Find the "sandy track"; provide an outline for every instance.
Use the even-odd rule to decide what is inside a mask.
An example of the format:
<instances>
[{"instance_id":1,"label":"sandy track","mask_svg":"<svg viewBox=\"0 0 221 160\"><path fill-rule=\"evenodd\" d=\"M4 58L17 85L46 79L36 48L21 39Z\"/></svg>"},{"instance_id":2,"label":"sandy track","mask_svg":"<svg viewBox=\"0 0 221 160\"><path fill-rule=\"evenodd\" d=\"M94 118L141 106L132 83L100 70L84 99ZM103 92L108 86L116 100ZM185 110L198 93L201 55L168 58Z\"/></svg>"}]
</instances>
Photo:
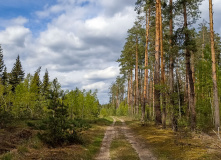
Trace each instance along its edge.
<instances>
[{"instance_id":1,"label":"sandy track","mask_svg":"<svg viewBox=\"0 0 221 160\"><path fill-rule=\"evenodd\" d=\"M111 160L110 157L110 146L113 139L113 138L117 136L118 129L123 133L129 142L135 150L137 153L140 159L141 160L157 160L153 155L148 149L145 143L144 143L138 139L126 125L123 119L118 118L116 118L122 122L122 124L119 128L114 126L116 121L115 117L112 117L113 119L114 120L112 125L107 128L105 135L103 139L102 144L100 151L98 155L95 159L98 160Z\"/></svg>"},{"instance_id":2,"label":"sandy track","mask_svg":"<svg viewBox=\"0 0 221 160\"><path fill-rule=\"evenodd\" d=\"M113 124L106 129L106 132L102 142L102 146L101 147L100 152L96 158L94 159L99 160L110 160L110 146L113 139L117 133L116 133L117 131L115 127L114 127L116 120L113 116L112 119L113 117Z\"/></svg>"},{"instance_id":3,"label":"sandy track","mask_svg":"<svg viewBox=\"0 0 221 160\"><path fill-rule=\"evenodd\" d=\"M150 151L147 147L145 143L144 143L137 138L136 137L132 132L131 129L128 128L125 123L123 119L117 118L118 119L123 123L123 126L121 128L127 139L138 154L138 155L140 159L141 160L157 160Z\"/></svg>"}]
</instances>

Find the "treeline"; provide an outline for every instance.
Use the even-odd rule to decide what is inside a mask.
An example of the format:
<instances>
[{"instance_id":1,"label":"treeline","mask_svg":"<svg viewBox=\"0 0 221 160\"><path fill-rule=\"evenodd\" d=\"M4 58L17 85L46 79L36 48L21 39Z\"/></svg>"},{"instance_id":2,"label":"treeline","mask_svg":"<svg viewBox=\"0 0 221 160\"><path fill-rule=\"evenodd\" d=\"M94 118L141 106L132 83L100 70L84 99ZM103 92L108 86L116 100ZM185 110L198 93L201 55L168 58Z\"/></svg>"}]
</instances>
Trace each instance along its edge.
<instances>
[{"instance_id":1,"label":"treeline","mask_svg":"<svg viewBox=\"0 0 221 160\"><path fill-rule=\"evenodd\" d=\"M221 59L220 55L221 51L221 43L219 34L213 32L212 0L209 1L210 24L205 20L195 28L192 26L200 16L199 6L203 0L179 0L175 1L171 0L167 1L155 0L137 0L135 9L138 13L138 17L131 29L129 29L125 44L119 59L117 61L119 63L121 74L110 87L110 104L105 106L107 108L115 108L115 110L122 109L122 104L126 104L127 108L127 114L140 117L142 121L149 120L154 120L156 124L161 124L165 129L168 124L176 131L182 126L186 126L193 130L207 130L213 127L217 129L220 125L219 103L221 99Z\"/></svg>"},{"instance_id":2,"label":"treeline","mask_svg":"<svg viewBox=\"0 0 221 160\"><path fill-rule=\"evenodd\" d=\"M88 119L97 117L99 113L99 102L97 96L97 91L94 92L76 89L71 91L67 90L66 91L62 90L60 84L56 78L51 81L50 80L48 71L46 70L42 80L40 77L41 67L38 68L33 75L29 73L26 77L19 57L18 55L11 72L8 73L3 58L3 53L1 48L0 57L0 109L0 127L5 127L7 123L12 120L21 119L45 119L49 117L52 113L54 114L56 109L60 106L68 112L65 113L66 119Z\"/></svg>"}]
</instances>

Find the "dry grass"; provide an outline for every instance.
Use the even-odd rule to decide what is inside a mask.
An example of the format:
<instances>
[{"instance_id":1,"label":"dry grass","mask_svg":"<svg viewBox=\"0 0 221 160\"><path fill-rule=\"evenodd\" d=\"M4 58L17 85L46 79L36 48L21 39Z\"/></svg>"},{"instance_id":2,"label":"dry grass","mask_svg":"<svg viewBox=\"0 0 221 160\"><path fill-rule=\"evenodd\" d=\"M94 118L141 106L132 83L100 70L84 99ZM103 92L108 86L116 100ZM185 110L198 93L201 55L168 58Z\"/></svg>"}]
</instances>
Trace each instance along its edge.
<instances>
[{"instance_id":1,"label":"dry grass","mask_svg":"<svg viewBox=\"0 0 221 160\"><path fill-rule=\"evenodd\" d=\"M112 141L111 145L110 150L111 159L114 160L139 160L139 158L136 152L132 147L131 145L123 135L121 133L121 135Z\"/></svg>"},{"instance_id":2,"label":"dry grass","mask_svg":"<svg viewBox=\"0 0 221 160\"><path fill-rule=\"evenodd\" d=\"M153 123L149 123L145 126L143 126L137 121L127 121L128 124L139 137L140 138L147 142L152 150L153 153L161 160L193 160L191 159L198 160L216 160L221 159L221 150L217 147L210 147L215 143L210 140L206 141L204 136L204 140L201 138L197 138L191 133L185 130L176 133L169 129L163 129L159 127L156 127Z\"/></svg>"},{"instance_id":3,"label":"dry grass","mask_svg":"<svg viewBox=\"0 0 221 160\"><path fill-rule=\"evenodd\" d=\"M111 143L110 150L110 155L112 160L139 160L139 156L138 155L134 149L125 136L119 128L121 125L122 127L122 121L121 123L118 119L115 124L116 129L117 127L117 132L115 136L115 137Z\"/></svg>"},{"instance_id":4,"label":"dry grass","mask_svg":"<svg viewBox=\"0 0 221 160\"><path fill-rule=\"evenodd\" d=\"M31 138L20 145L16 145L14 149L9 150L9 152L4 154L0 156L0 159L9 160L28 160L32 159L53 160L92 160L99 151L106 127L112 123L109 120L105 119L98 119L92 123L92 127L89 129L82 132L82 136L84 141L84 145L72 145L55 148L49 148L42 143L37 137L36 134L33 134L32 138ZM6 133L0 131L0 135L2 134L7 137Z\"/></svg>"}]
</instances>

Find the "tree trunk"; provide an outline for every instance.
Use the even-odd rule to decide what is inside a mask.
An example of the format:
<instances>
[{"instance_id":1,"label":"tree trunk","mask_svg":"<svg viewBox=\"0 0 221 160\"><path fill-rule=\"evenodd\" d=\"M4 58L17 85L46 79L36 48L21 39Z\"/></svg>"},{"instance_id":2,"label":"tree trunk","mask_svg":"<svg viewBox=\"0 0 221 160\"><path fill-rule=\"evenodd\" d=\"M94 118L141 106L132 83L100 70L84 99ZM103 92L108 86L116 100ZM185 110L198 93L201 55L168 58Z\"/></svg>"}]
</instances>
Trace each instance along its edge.
<instances>
[{"instance_id":1,"label":"tree trunk","mask_svg":"<svg viewBox=\"0 0 221 160\"><path fill-rule=\"evenodd\" d=\"M192 74L191 66L190 61L191 56L190 51L187 45L189 41L189 34L187 22L187 14L186 7L186 3L185 0L183 4L184 14L184 20L185 36L186 52L186 69L188 77L189 87L190 94L189 97L189 106L191 113L190 111L190 116L191 130L195 130L196 126L196 117L195 104L194 99L195 101L194 84Z\"/></svg>"},{"instance_id":2,"label":"tree trunk","mask_svg":"<svg viewBox=\"0 0 221 160\"><path fill-rule=\"evenodd\" d=\"M127 76L128 81L127 94L127 98L128 110L129 112L130 104L130 74L128 72L128 78Z\"/></svg>"},{"instance_id":3,"label":"tree trunk","mask_svg":"<svg viewBox=\"0 0 221 160\"><path fill-rule=\"evenodd\" d=\"M178 70L177 68L176 71L177 84L178 98L179 112L179 117L181 120L181 102L180 89L180 80ZM177 118L176 120L176 126L177 124ZM177 129L178 131L178 128Z\"/></svg>"},{"instance_id":4,"label":"tree trunk","mask_svg":"<svg viewBox=\"0 0 221 160\"><path fill-rule=\"evenodd\" d=\"M155 66L154 79L154 83L155 87L154 88L154 96L155 116L155 120L156 124L162 124L161 112L160 101L160 88L159 90L160 82L160 64L159 60L160 54L160 25L159 10L159 6L160 0L156 0L156 27L155 50Z\"/></svg>"},{"instance_id":5,"label":"tree trunk","mask_svg":"<svg viewBox=\"0 0 221 160\"><path fill-rule=\"evenodd\" d=\"M139 111L139 90L138 86L139 88L138 84L138 80L139 82L138 77L138 38L136 35L136 60L135 75L135 80L136 84L135 89L135 111L137 115Z\"/></svg>"},{"instance_id":6,"label":"tree trunk","mask_svg":"<svg viewBox=\"0 0 221 160\"><path fill-rule=\"evenodd\" d=\"M133 105L134 107L133 98L133 72L131 68L130 75L130 84L131 82L130 87L130 101L131 111L131 115L133 115Z\"/></svg>"},{"instance_id":7,"label":"tree trunk","mask_svg":"<svg viewBox=\"0 0 221 160\"><path fill-rule=\"evenodd\" d=\"M148 84L148 49L149 33L150 17L150 12L151 14L150 6L149 9L149 15L147 9L146 11L146 39L145 54L145 66L144 81L144 97L142 111L142 119L144 122L145 113L145 109L147 101L148 93L148 86L147 88Z\"/></svg>"},{"instance_id":8,"label":"tree trunk","mask_svg":"<svg viewBox=\"0 0 221 160\"><path fill-rule=\"evenodd\" d=\"M171 95L170 99L170 103L172 107L172 127L174 131L178 131L177 113L177 110L174 104L174 73L173 75L174 69L174 56L172 51L173 45L173 2L174 1L170 0L170 22L169 20L170 26L170 41L169 39L170 47L170 56L169 73L169 77L170 81L169 79L170 97Z\"/></svg>"},{"instance_id":9,"label":"tree trunk","mask_svg":"<svg viewBox=\"0 0 221 160\"><path fill-rule=\"evenodd\" d=\"M159 13L160 29L160 44L161 60L161 84L164 89L165 80L165 76L164 63L164 59L163 44L163 37L162 22L161 4L161 1L159 1ZM165 91L161 89L162 106L162 120L163 128L166 128L166 106L165 95Z\"/></svg>"},{"instance_id":10,"label":"tree trunk","mask_svg":"<svg viewBox=\"0 0 221 160\"><path fill-rule=\"evenodd\" d=\"M212 63L212 71L213 87L213 94L214 98L213 96L214 104L215 112L214 116L215 114L214 120L215 118L215 127L217 130L220 126L220 117L219 108L218 91L217 83L216 68L215 52L214 43L214 38L213 21L213 13L212 4L212 0L209 0L209 10L210 14L209 12L210 18L210 30L211 46Z\"/></svg>"}]
</instances>

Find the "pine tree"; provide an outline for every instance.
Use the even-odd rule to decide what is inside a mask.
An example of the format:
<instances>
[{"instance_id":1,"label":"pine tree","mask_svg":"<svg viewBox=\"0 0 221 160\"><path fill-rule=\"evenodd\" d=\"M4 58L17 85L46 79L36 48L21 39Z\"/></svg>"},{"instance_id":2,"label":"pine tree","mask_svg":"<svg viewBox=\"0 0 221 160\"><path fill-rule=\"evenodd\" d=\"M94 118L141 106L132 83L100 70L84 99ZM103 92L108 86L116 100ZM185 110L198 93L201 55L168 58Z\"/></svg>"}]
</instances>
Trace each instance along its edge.
<instances>
[{"instance_id":1,"label":"pine tree","mask_svg":"<svg viewBox=\"0 0 221 160\"><path fill-rule=\"evenodd\" d=\"M12 69L10 77L9 82L12 86L12 91L15 91L16 86L24 80L24 76L25 74L23 68L22 70L22 66L21 64L19 54L18 56L15 63L13 68Z\"/></svg>"},{"instance_id":2,"label":"pine tree","mask_svg":"<svg viewBox=\"0 0 221 160\"><path fill-rule=\"evenodd\" d=\"M2 83L4 86L8 84L8 77L7 68L5 66L4 71L2 75Z\"/></svg>"},{"instance_id":3,"label":"pine tree","mask_svg":"<svg viewBox=\"0 0 221 160\"><path fill-rule=\"evenodd\" d=\"M145 53L144 74L143 95L142 112L142 121L144 121L145 115L146 102L147 104L148 102L148 69L148 59L149 39L150 22L151 12L151 8L153 4L152 4L153 2L149 0L150 1L144 0L137 0L135 10L137 10L137 12L139 15L142 11L145 12L146 30L145 49Z\"/></svg>"},{"instance_id":4,"label":"pine tree","mask_svg":"<svg viewBox=\"0 0 221 160\"><path fill-rule=\"evenodd\" d=\"M212 0L209 0L209 6L210 22L210 32L211 44L211 48L212 64L212 71L213 87L213 93L214 101L213 99L214 103L215 113L214 117L215 121L215 127L217 130L220 126L220 120L219 103L218 93L217 80L216 63L215 55L214 40L213 22L213 13L212 4Z\"/></svg>"},{"instance_id":5,"label":"pine tree","mask_svg":"<svg viewBox=\"0 0 221 160\"><path fill-rule=\"evenodd\" d=\"M46 68L45 74L43 78L42 88L42 92L44 96L48 95L50 87L49 80L49 74L47 69Z\"/></svg>"},{"instance_id":6,"label":"pine tree","mask_svg":"<svg viewBox=\"0 0 221 160\"><path fill-rule=\"evenodd\" d=\"M159 62L160 56L160 15L159 17L160 11L158 11L162 8L159 8L160 0L157 0L156 3L156 23L155 21L156 26L155 49L155 64L154 79L154 83L156 87L154 87L154 97L155 105L154 103L155 111L155 115L156 113L155 120L156 124L161 124L162 122L161 112L160 101L160 91L159 87L160 83L160 60Z\"/></svg>"},{"instance_id":7,"label":"pine tree","mask_svg":"<svg viewBox=\"0 0 221 160\"><path fill-rule=\"evenodd\" d=\"M39 67L36 71L31 82L31 92L38 93L40 93L41 84L40 75L41 67Z\"/></svg>"},{"instance_id":8,"label":"pine tree","mask_svg":"<svg viewBox=\"0 0 221 160\"><path fill-rule=\"evenodd\" d=\"M1 44L0 46L0 77L2 77L3 71L5 65L4 64L3 55L3 51L1 47Z\"/></svg>"},{"instance_id":9,"label":"pine tree","mask_svg":"<svg viewBox=\"0 0 221 160\"><path fill-rule=\"evenodd\" d=\"M169 62L170 60L169 67L169 86L170 94L172 97L170 99L170 103L172 107L173 105L172 116L172 127L174 131L178 131L178 126L176 109L174 101L174 96L173 98L174 92L174 58L174 51L173 46L174 48L173 39L173 0L170 0L169 5L169 31L170 29L169 33L170 37L169 42L170 46L169 51Z\"/></svg>"}]
</instances>

